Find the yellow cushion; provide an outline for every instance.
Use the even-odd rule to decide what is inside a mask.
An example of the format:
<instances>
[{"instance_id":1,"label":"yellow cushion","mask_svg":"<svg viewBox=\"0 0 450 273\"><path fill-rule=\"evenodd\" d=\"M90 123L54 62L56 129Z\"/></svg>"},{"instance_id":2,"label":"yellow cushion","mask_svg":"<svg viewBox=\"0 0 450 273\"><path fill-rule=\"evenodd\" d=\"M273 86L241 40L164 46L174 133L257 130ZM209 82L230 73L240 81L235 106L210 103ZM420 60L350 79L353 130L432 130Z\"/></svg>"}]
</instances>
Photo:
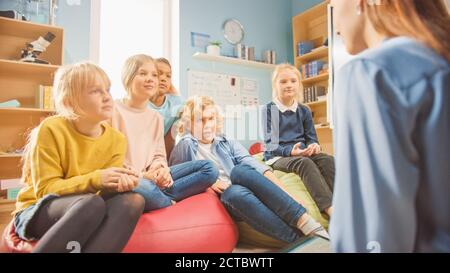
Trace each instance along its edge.
<instances>
[{"instance_id":1,"label":"yellow cushion","mask_svg":"<svg viewBox=\"0 0 450 273\"><path fill-rule=\"evenodd\" d=\"M328 221L321 214L318 208L298 175L291 173L287 173L279 171L274 171L275 176L281 180L285 185L289 193L301 200L309 215L310 215L327 229L328 229ZM272 238L257 231L244 222L236 222L239 229L239 241L246 244L249 244L261 247L278 248L286 246L286 243ZM262 162L263 155L261 153L253 156Z\"/></svg>"}]
</instances>

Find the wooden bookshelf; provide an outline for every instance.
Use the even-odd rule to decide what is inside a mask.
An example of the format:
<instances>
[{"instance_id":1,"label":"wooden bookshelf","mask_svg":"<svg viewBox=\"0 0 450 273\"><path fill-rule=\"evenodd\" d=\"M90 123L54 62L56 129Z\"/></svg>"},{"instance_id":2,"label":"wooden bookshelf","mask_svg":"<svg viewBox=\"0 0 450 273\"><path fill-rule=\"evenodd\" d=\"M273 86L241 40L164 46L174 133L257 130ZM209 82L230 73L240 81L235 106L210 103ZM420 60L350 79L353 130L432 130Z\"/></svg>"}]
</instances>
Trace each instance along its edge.
<instances>
[{"instance_id":1,"label":"wooden bookshelf","mask_svg":"<svg viewBox=\"0 0 450 273\"><path fill-rule=\"evenodd\" d=\"M26 143L29 131L35 127L46 117L53 114L53 111L35 108L40 85L49 86L53 84L53 78L56 71L63 62L63 42L64 30L59 27L23 21L0 17L0 39L1 43L0 50L0 102L16 100L20 103L20 107L0 108L0 179L13 179L21 177L21 151ZM56 37L38 58L51 62L48 64L42 64L23 62L19 61L21 57L21 50L25 48L26 44L35 41L41 36L45 36L48 32L52 32ZM10 214L14 207L15 200L6 200L6 191L1 191L0 198L0 232L10 219Z\"/></svg>"},{"instance_id":2,"label":"wooden bookshelf","mask_svg":"<svg viewBox=\"0 0 450 273\"><path fill-rule=\"evenodd\" d=\"M311 85L309 84L319 83L323 81L327 81L329 77L329 75L328 73L324 73L317 76L312 77L302 80L302 84L305 85Z\"/></svg>"},{"instance_id":3,"label":"wooden bookshelf","mask_svg":"<svg viewBox=\"0 0 450 273\"><path fill-rule=\"evenodd\" d=\"M328 47L324 46L320 46L312 51L312 52L299 56L296 57L297 61L300 63L307 63L307 62L319 59L324 58L328 56Z\"/></svg>"},{"instance_id":4,"label":"wooden bookshelf","mask_svg":"<svg viewBox=\"0 0 450 273\"><path fill-rule=\"evenodd\" d=\"M26 108L19 107L15 108L0 108L0 115L3 114L12 114L35 115L42 115L46 116L47 115L54 114L54 110L41 109L37 108Z\"/></svg>"},{"instance_id":5,"label":"wooden bookshelf","mask_svg":"<svg viewBox=\"0 0 450 273\"><path fill-rule=\"evenodd\" d=\"M13 200L8 200L0 199L0 232L2 232L11 219L11 213L15 208L15 201Z\"/></svg>"},{"instance_id":6,"label":"wooden bookshelf","mask_svg":"<svg viewBox=\"0 0 450 273\"><path fill-rule=\"evenodd\" d=\"M304 103L310 107L316 106L317 105L326 104L327 102L327 100L324 100L320 101L316 101L308 103Z\"/></svg>"},{"instance_id":7,"label":"wooden bookshelf","mask_svg":"<svg viewBox=\"0 0 450 273\"><path fill-rule=\"evenodd\" d=\"M328 37L328 5L329 1L323 1L323 2L302 13L298 14L292 18L293 43L295 67L299 68L303 65L313 61L320 60L329 63L329 48L323 44ZM304 103L312 110L314 124L328 124L327 111L327 100ZM316 130L322 150L329 154L333 154L332 129L328 126L315 126ZM303 79L302 84L305 88L315 86L322 86L328 89L329 77L328 72L323 72L316 76ZM310 52L297 57L297 46L299 42L304 42L311 41L314 45L314 49ZM300 92L298 100L304 102L303 96L303 92Z\"/></svg>"}]
</instances>

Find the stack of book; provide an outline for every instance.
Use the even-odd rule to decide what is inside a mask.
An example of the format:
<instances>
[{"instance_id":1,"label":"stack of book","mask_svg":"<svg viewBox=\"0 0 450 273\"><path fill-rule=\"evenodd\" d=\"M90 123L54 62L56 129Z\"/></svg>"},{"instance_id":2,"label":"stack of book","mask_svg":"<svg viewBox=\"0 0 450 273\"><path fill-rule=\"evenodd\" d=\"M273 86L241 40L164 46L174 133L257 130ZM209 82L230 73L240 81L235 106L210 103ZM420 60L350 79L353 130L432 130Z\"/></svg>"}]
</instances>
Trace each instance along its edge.
<instances>
[{"instance_id":1,"label":"stack of book","mask_svg":"<svg viewBox=\"0 0 450 273\"><path fill-rule=\"evenodd\" d=\"M303 93L303 101L304 103L308 103L318 101L326 100L326 88L322 86L314 86L310 87L305 87Z\"/></svg>"},{"instance_id":2,"label":"stack of book","mask_svg":"<svg viewBox=\"0 0 450 273\"><path fill-rule=\"evenodd\" d=\"M50 110L54 110L54 106L52 90L52 86L39 85L39 87L36 98L36 107L40 109Z\"/></svg>"},{"instance_id":3,"label":"stack of book","mask_svg":"<svg viewBox=\"0 0 450 273\"><path fill-rule=\"evenodd\" d=\"M301 56L310 52L311 52L314 47L314 43L311 41L302 41L304 42L299 42L297 45L297 56Z\"/></svg>"},{"instance_id":4,"label":"stack of book","mask_svg":"<svg viewBox=\"0 0 450 273\"><path fill-rule=\"evenodd\" d=\"M320 61L315 61L302 65L300 68L302 74L302 78L305 79L316 76L318 76L323 68L325 63L324 62L319 60Z\"/></svg>"},{"instance_id":5,"label":"stack of book","mask_svg":"<svg viewBox=\"0 0 450 273\"><path fill-rule=\"evenodd\" d=\"M254 47L250 47L242 44L237 44L235 48L236 49L235 56L237 58L246 60L255 61L255 49Z\"/></svg>"}]
</instances>

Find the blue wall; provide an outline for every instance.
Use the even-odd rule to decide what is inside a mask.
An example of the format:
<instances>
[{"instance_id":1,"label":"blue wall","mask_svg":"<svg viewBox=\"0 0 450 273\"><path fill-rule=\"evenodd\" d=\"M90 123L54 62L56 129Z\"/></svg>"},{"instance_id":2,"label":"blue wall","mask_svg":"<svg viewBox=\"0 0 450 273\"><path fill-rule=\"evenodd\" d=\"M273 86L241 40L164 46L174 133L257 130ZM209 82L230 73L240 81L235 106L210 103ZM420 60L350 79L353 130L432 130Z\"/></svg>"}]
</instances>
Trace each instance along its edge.
<instances>
[{"instance_id":1,"label":"blue wall","mask_svg":"<svg viewBox=\"0 0 450 273\"><path fill-rule=\"evenodd\" d=\"M56 25L60 26L64 28L64 63L66 64L89 59L90 35L90 24L91 0L73 0L71 1L58 1L59 4L56 17Z\"/></svg>"},{"instance_id":2,"label":"blue wall","mask_svg":"<svg viewBox=\"0 0 450 273\"><path fill-rule=\"evenodd\" d=\"M291 0L292 2L292 6L291 11L292 9L292 14L290 15L294 16L322 2L324 0Z\"/></svg>"},{"instance_id":3,"label":"blue wall","mask_svg":"<svg viewBox=\"0 0 450 273\"><path fill-rule=\"evenodd\" d=\"M197 32L210 35L212 40L220 40L222 44L222 55L233 55L233 46L223 38L222 25L226 19L235 18L240 21L246 31L242 43L251 46L255 46L255 55L257 59L261 59L262 51L270 49L275 50L277 55L277 63L284 62L292 60L291 8L291 1L282 0L226 0L180 0L180 90L183 97L187 97L187 69L234 75L258 80L260 97L260 103L268 103L271 98L271 85L270 81L271 71L263 69L258 69L228 64L197 60L193 60L192 55L200 49L191 47L190 38L191 32ZM233 135L247 147L257 139L249 139L248 135L244 140L237 135ZM248 121L246 128L255 127L254 123L249 126Z\"/></svg>"}]
</instances>

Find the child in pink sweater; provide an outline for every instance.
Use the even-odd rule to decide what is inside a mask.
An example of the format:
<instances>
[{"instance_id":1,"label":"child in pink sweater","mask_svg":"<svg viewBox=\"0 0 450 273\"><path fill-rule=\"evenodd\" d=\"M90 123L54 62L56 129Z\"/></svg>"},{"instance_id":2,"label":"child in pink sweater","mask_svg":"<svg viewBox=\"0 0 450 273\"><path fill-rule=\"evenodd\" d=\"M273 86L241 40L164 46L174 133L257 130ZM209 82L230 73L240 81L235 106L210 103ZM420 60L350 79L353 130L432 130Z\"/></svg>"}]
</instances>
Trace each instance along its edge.
<instances>
[{"instance_id":1,"label":"child in pink sweater","mask_svg":"<svg viewBox=\"0 0 450 273\"><path fill-rule=\"evenodd\" d=\"M149 98L157 91L159 82L157 69L154 60L149 56L140 54L129 57L122 70L122 81L127 93L127 97L116 101L111 122L112 126L120 131L127 137L128 145L125 162L126 166L134 170L140 178L138 187L133 190L145 197L145 211L166 207L176 202L204 191L217 181L218 171L211 161L203 160L190 162L168 167L164 141L164 124L162 116L157 112L147 107Z\"/></svg>"}]
</instances>

